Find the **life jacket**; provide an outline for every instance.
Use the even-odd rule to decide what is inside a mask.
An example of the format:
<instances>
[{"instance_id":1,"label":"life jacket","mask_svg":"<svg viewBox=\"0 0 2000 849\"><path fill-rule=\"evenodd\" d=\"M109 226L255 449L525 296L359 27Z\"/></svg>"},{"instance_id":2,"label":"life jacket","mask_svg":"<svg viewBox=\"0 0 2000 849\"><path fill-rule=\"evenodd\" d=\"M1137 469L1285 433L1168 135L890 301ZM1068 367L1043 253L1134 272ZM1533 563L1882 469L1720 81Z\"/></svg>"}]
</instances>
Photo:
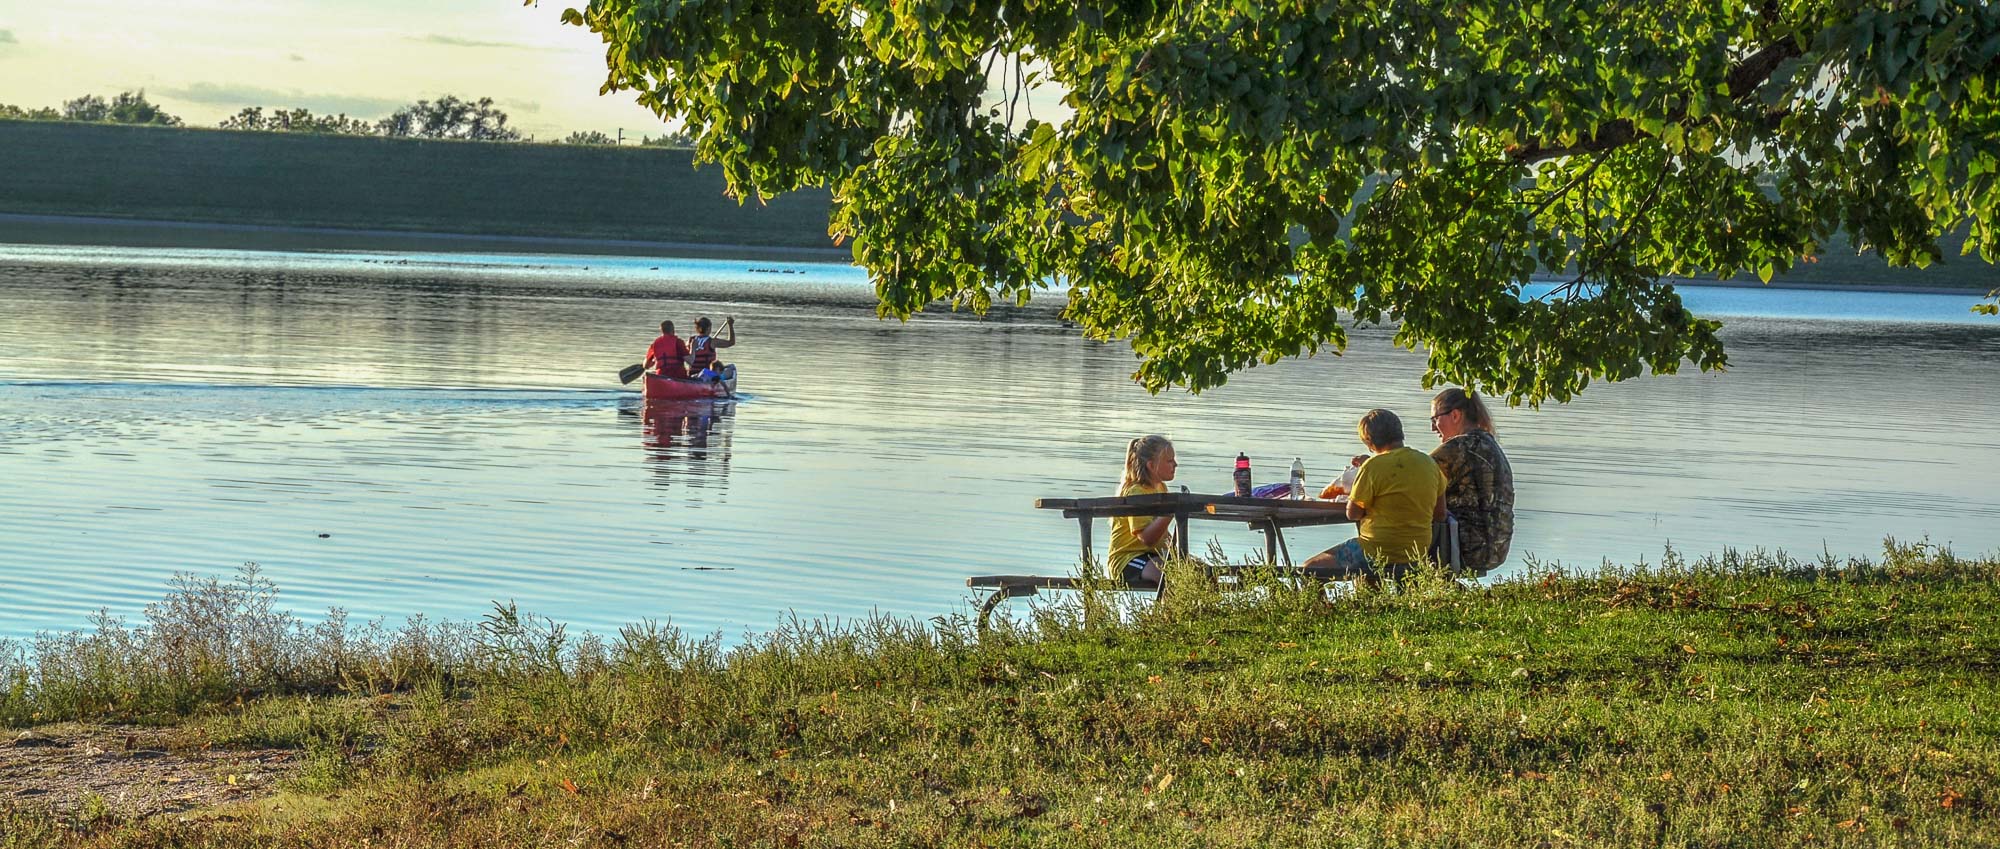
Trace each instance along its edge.
<instances>
[{"instance_id":1,"label":"life jacket","mask_svg":"<svg viewBox=\"0 0 2000 849\"><path fill-rule=\"evenodd\" d=\"M646 357L646 363L656 369L656 373L666 377L683 378L687 375L683 360L687 353L685 346L677 336L660 336L649 347Z\"/></svg>"},{"instance_id":2,"label":"life jacket","mask_svg":"<svg viewBox=\"0 0 2000 849\"><path fill-rule=\"evenodd\" d=\"M709 366L717 358L711 343L713 337L698 335L689 338L689 373L698 373Z\"/></svg>"}]
</instances>

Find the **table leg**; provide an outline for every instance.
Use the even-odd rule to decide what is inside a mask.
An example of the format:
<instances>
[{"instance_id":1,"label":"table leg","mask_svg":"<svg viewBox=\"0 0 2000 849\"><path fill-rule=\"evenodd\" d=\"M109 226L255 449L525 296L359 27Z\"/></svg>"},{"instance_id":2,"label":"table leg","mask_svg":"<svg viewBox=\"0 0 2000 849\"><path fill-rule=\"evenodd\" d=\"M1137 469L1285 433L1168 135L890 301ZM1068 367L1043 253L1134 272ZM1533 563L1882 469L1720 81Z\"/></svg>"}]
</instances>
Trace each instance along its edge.
<instances>
[{"instance_id":1,"label":"table leg","mask_svg":"<svg viewBox=\"0 0 2000 849\"><path fill-rule=\"evenodd\" d=\"M1092 541L1092 520L1087 517L1079 517L1082 558L1082 562L1087 566L1093 561Z\"/></svg>"},{"instance_id":2,"label":"table leg","mask_svg":"<svg viewBox=\"0 0 2000 849\"><path fill-rule=\"evenodd\" d=\"M1277 565L1278 552L1277 547L1277 542L1279 530L1274 520L1266 524L1263 530L1266 538L1266 563L1273 566Z\"/></svg>"},{"instance_id":3,"label":"table leg","mask_svg":"<svg viewBox=\"0 0 2000 849\"><path fill-rule=\"evenodd\" d=\"M1189 517L1186 512L1175 513L1177 545L1180 554L1183 559L1188 558L1190 551L1190 545L1188 537L1188 525Z\"/></svg>"},{"instance_id":4,"label":"table leg","mask_svg":"<svg viewBox=\"0 0 2000 849\"><path fill-rule=\"evenodd\" d=\"M990 618L995 608L1010 597L1005 588L1001 588L988 596L979 607L977 615L977 633L983 635L990 629Z\"/></svg>"},{"instance_id":5,"label":"table leg","mask_svg":"<svg viewBox=\"0 0 2000 849\"><path fill-rule=\"evenodd\" d=\"M990 618L995 609L1002 603L1011 598L1036 595L1038 591L1034 586L1002 585L986 598L980 607L977 616L977 629L980 634L985 634L990 629Z\"/></svg>"}]
</instances>

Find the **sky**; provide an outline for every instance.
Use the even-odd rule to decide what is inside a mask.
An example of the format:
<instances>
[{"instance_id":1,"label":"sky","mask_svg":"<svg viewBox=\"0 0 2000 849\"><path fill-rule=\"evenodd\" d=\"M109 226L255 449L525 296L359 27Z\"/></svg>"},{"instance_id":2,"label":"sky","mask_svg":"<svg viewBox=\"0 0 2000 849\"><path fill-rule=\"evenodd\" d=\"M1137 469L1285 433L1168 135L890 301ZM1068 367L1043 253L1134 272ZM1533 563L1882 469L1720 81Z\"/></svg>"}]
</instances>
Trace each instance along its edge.
<instances>
[{"instance_id":1,"label":"sky","mask_svg":"<svg viewBox=\"0 0 2000 849\"><path fill-rule=\"evenodd\" d=\"M597 95L605 75L601 42L588 30L559 23L561 11L586 0L549 0L530 7L513 0L60 0L0 0L0 102L29 108L53 106L87 93L106 97L136 88L190 125L211 125L247 106L297 107L373 120L418 99L492 97L520 130L544 140L585 129L633 138L669 129L625 92Z\"/></svg>"}]
</instances>

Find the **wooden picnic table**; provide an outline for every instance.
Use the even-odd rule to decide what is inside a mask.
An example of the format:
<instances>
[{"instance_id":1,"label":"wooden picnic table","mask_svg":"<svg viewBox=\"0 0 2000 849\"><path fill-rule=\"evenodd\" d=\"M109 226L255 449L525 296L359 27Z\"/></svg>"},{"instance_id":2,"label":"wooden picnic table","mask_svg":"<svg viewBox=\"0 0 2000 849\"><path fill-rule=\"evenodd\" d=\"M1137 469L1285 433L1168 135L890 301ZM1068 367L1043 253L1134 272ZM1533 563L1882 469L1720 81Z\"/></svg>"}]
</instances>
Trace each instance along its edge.
<instances>
[{"instance_id":1,"label":"wooden picnic table","mask_svg":"<svg viewBox=\"0 0 2000 849\"><path fill-rule=\"evenodd\" d=\"M1282 533L1285 528L1351 523L1346 514L1346 502L1248 497L1183 492L1088 498L1037 498L1035 508L1061 511L1064 518L1078 519L1083 564L1093 564L1092 525L1098 518L1174 516L1177 553L1186 558L1189 552L1188 526L1191 519L1240 522L1265 533L1266 562L1275 566L1283 556L1283 570L1305 574L1294 566ZM994 589L978 610L978 628L986 629L992 610L1008 598L1032 595L1043 589L1079 589L1082 581L1072 576L1033 575L992 575L967 578L967 587ZM1218 566L1210 570L1217 575L1240 571L1236 567ZM1121 586L1125 589L1160 591L1158 584L1146 586ZM1339 576L1316 574L1304 577L1331 578Z\"/></svg>"},{"instance_id":2,"label":"wooden picnic table","mask_svg":"<svg viewBox=\"0 0 2000 849\"><path fill-rule=\"evenodd\" d=\"M1291 558L1283 537L1283 528L1351 523L1346 514L1346 502L1306 499L1264 498L1180 492L1117 497L1075 498L1041 498L1034 503L1038 509L1062 510L1062 516L1079 520L1082 555L1085 562L1093 560L1092 523L1098 518L1174 516L1177 551L1184 557L1189 553L1188 521L1194 519L1242 522L1265 533L1267 561L1277 564L1282 553L1284 565L1291 566Z\"/></svg>"}]
</instances>

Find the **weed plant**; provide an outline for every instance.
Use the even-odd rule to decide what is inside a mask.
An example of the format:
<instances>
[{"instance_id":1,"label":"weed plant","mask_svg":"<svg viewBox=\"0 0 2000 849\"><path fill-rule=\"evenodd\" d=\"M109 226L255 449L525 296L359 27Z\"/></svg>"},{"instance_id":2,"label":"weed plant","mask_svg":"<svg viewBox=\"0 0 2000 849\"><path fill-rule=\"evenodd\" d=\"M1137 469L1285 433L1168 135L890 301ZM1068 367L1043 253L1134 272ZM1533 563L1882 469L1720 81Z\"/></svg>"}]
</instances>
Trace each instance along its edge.
<instances>
[{"instance_id":1,"label":"weed plant","mask_svg":"<svg viewBox=\"0 0 2000 849\"><path fill-rule=\"evenodd\" d=\"M920 623L883 617L846 626L797 619L736 648L648 623L600 640L503 606L474 627L332 632L272 617L252 591L215 605L182 600L148 610L148 627L43 641L9 661L9 717L112 715L181 722L220 745L252 741L300 748L307 760L290 794L223 818L133 820L0 810L1 845L206 845L1177 846L1993 846L2000 831L2000 675L2000 559L1963 559L1938 546L1889 542L1880 562L1753 551L1585 570L1539 563L1487 586L1418 575L1395 592L1329 592L1252 571L1238 587L1214 587L1183 570L1156 604L1100 587L1021 609L982 636L960 615ZM110 645L143 659L92 676ZM193 631L162 628L155 611L200 621ZM267 648L243 648L217 634L263 635ZM213 582L182 583L175 592L234 593ZM201 685L161 681L185 669L204 674ZM403 675L373 673L401 651ZM237 702L229 690L248 686L266 695Z\"/></svg>"},{"instance_id":2,"label":"weed plant","mask_svg":"<svg viewBox=\"0 0 2000 849\"><path fill-rule=\"evenodd\" d=\"M141 625L131 626L104 611L94 615L91 631L39 635L30 642L0 641L0 725L16 726L73 719L154 720L182 716L203 706L268 695L311 693L392 692L426 680L447 678L466 666L474 636L470 628L413 617L400 629L389 631L381 620L350 628L345 611L336 609L315 625L274 607L277 588L250 563L232 580L175 575L165 598L146 607Z\"/></svg>"}]
</instances>

